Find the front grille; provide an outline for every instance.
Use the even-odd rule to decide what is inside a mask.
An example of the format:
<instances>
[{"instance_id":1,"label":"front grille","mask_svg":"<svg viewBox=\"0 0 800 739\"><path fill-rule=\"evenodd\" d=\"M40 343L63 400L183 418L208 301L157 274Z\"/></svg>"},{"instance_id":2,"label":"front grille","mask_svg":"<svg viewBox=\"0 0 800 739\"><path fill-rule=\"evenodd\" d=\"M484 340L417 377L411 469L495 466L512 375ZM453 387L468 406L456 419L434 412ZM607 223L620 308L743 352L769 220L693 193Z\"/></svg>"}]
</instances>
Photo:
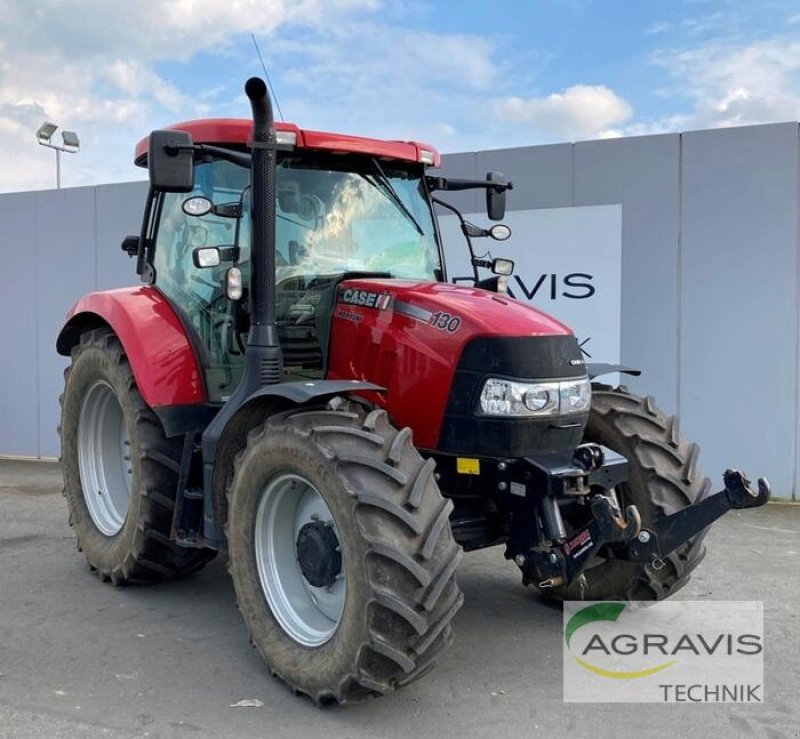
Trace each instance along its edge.
<instances>
[{"instance_id":1,"label":"front grille","mask_svg":"<svg viewBox=\"0 0 800 739\"><path fill-rule=\"evenodd\" d=\"M491 418L476 416L474 412L485 380L490 377L502 377L527 381L560 379L586 376L580 348L574 336L505 337L485 337L473 339L464 349L454 376L439 438L438 451L467 456L505 458L518 458L540 453L572 449L580 443L589 413L543 419L529 418Z\"/></svg>"}]
</instances>

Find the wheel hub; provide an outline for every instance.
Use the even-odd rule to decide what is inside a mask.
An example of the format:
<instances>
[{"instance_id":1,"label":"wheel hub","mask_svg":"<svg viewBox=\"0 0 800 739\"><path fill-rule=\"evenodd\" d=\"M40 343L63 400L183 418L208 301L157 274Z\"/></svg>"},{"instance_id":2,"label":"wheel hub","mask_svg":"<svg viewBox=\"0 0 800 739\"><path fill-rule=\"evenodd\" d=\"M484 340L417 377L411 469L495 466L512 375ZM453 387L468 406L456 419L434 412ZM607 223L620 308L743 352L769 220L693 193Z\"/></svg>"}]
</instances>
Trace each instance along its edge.
<instances>
[{"instance_id":1,"label":"wheel hub","mask_svg":"<svg viewBox=\"0 0 800 739\"><path fill-rule=\"evenodd\" d=\"M341 570L342 561L339 542L333 529L330 525L317 521L313 521L306 524L300 529L296 543L297 560L304 578L314 587L328 587L334 584Z\"/></svg>"},{"instance_id":2,"label":"wheel hub","mask_svg":"<svg viewBox=\"0 0 800 739\"><path fill-rule=\"evenodd\" d=\"M346 558L339 545L339 533L331 510L316 487L301 474L288 473L269 479L258 504L254 527L256 564L263 593L274 616L286 633L305 647L317 647L327 642L337 630L343 614L346 596Z\"/></svg>"},{"instance_id":3,"label":"wheel hub","mask_svg":"<svg viewBox=\"0 0 800 739\"><path fill-rule=\"evenodd\" d=\"M133 480L133 465L131 461L131 448L125 415L119 400L110 384L103 379L99 379L88 387L83 398L78 423L78 462L81 485L85 502L92 521L100 533L108 537L116 536L123 527L129 511Z\"/></svg>"}]
</instances>

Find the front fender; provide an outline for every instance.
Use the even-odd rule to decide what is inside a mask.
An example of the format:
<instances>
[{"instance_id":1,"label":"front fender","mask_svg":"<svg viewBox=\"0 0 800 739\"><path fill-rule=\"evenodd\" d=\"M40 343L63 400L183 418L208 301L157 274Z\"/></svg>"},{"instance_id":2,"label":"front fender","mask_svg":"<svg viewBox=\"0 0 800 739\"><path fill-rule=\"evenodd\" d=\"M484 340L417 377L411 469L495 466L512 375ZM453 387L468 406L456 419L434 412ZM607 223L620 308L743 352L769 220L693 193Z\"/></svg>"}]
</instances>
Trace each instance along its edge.
<instances>
[{"instance_id":1,"label":"front fender","mask_svg":"<svg viewBox=\"0 0 800 739\"><path fill-rule=\"evenodd\" d=\"M263 423L271 413L327 400L339 395L375 392L383 392L384 388L371 383L354 380L312 380L267 385L257 390L235 409L231 404L225 407L209 426L203 436L205 503L204 534L206 541L220 547L226 545L223 530L227 517L227 488L232 477L236 455L246 448L248 434Z\"/></svg>"},{"instance_id":2,"label":"front fender","mask_svg":"<svg viewBox=\"0 0 800 739\"><path fill-rule=\"evenodd\" d=\"M69 312L65 324L57 338L56 347L59 354L68 356L84 331L106 325L113 330L121 342L133 372L139 392L150 407L199 404L205 402L206 396L199 364L183 325L175 311L164 296L151 285L141 286L89 293L78 301Z\"/></svg>"},{"instance_id":3,"label":"front fender","mask_svg":"<svg viewBox=\"0 0 800 739\"><path fill-rule=\"evenodd\" d=\"M345 395L356 392L385 392L385 388L372 383L352 379L354 380L317 380L290 382L268 385L261 388L249 396L241 406L244 407L260 398L279 398L300 405L315 401L331 398L337 395Z\"/></svg>"},{"instance_id":4,"label":"front fender","mask_svg":"<svg viewBox=\"0 0 800 739\"><path fill-rule=\"evenodd\" d=\"M586 370L591 380L604 375L617 372L627 374L633 376L637 376L641 375L641 370L632 368L622 365L603 363L586 363Z\"/></svg>"}]
</instances>

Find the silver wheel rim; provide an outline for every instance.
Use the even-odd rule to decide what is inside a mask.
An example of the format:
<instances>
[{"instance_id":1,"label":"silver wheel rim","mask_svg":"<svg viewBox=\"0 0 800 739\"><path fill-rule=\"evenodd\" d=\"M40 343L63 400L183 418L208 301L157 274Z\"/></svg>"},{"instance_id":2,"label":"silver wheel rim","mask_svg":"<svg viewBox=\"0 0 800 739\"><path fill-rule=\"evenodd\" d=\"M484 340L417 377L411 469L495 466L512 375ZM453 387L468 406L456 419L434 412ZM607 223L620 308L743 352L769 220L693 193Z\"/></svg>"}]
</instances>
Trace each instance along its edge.
<instances>
[{"instance_id":1,"label":"silver wheel rim","mask_svg":"<svg viewBox=\"0 0 800 739\"><path fill-rule=\"evenodd\" d=\"M319 492L307 479L295 474L285 474L269 482L260 499L255 521L254 538L256 563L262 590L273 614L285 632L296 641L307 647L321 646L332 637L341 621L346 592L345 562L335 582L329 587L314 587L304 577L297 559L296 541L301 528L311 522L318 521L331 526L337 538L341 540L330 510Z\"/></svg>"},{"instance_id":2,"label":"silver wheel rim","mask_svg":"<svg viewBox=\"0 0 800 739\"><path fill-rule=\"evenodd\" d=\"M130 444L127 427L121 406L111 386L103 380L99 380L90 386L83 398L79 419L78 436L78 461L83 495L91 518L97 528L106 536L113 536L121 530L129 509L133 472L130 457Z\"/></svg>"}]
</instances>

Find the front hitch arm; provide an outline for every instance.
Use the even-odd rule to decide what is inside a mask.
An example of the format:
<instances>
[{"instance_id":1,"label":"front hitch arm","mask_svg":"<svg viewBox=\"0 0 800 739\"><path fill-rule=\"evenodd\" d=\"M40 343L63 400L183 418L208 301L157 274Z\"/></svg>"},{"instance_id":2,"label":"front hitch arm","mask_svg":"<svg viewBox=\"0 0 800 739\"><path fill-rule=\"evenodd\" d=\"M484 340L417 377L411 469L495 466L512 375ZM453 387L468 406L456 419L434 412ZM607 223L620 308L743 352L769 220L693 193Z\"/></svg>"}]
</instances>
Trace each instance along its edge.
<instances>
[{"instance_id":1,"label":"front hitch arm","mask_svg":"<svg viewBox=\"0 0 800 739\"><path fill-rule=\"evenodd\" d=\"M681 545L705 529L729 510L757 507L765 504L770 498L770 485L764 477L757 480L758 491L753 490L750 486L750 482L740 470L727 470L724 474L725 489L699 502L661 519L641 530L628 546L626 559L637 561L661 560Z\"/></svg>"},{"instance_id":2,"label":"front hitch arm","mask_svg":"<svg viewBox=\"0 0 800 739\"><path fill-rule=\"evenodd\" d=\"M581 574L589 559L597 554L605 545L628 542L623 551L615 550L616 558L629 561L659 562L673 551L706 528L729 510L763 506L770 498L770 486L766 479L759 478L757 492L750 487L750 481L739 470L727 470L724 474L725 487L722 491L642 528L639 513L635 506L627 506L625 518L607 496L596 496L592 501L592 520L558 546L548 550L541 549L531 552L530 563L539 578L538 587L547 588L570 583ZM534 581L532 573L523 572L525 583Z\"/></svg>"}]
</instances>

